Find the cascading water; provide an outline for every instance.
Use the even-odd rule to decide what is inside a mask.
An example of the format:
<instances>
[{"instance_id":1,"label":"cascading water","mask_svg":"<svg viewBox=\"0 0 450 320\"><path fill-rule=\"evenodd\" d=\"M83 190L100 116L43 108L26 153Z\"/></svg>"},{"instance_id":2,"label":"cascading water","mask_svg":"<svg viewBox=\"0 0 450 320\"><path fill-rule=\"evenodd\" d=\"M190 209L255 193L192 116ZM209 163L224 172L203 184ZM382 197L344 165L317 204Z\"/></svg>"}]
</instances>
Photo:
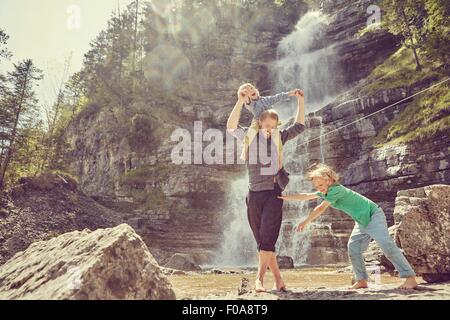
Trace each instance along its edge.
<instances>
[{"instance_id":1,"label":"cascading water","mask_svg":"<svg viewBox=\"0 0 450 320\"><path fill-rule=\"evenodd\" d=\"M335 68L333 47L317 49L317 44L328 18L319 12L308 12L299 20L294 31L280 42L277 52L277 60L272 66L271 74L275 77L276 91L280 92L299 87L304 90L307 112L311 112L319 109L331 101L336 94L336 90L333 80L332 73ZM227 266L254 266L256 262L256 246L247 219L245 200L248 189L248 177L246 176L233 183L230 193L228 210L224 220L225 226L223 244L217 256L216 265ZM305 218L308 213L306 202L285 202L285 216L277 247L278 254L292 256L296 265L305 264L310 244L311 226L301 233L295 232L294 228ZM323 132L322 120L317 117L316 121L320 121L320 133L315 130L307 130L294 141L288 142L284 148L284 159L286 169L291 173L290 182L285 193L290 194L294 193L311 191L311 185L303 176L309 164L309 146L306 142L311 138L316 137ZM294 106L291 102L277 107L282 120L286 120L293 115ZM324 161L325 157L321 138L320 153L320 160Z\"/></svg>"},{"instance_id":2,"label":"cascading water","mask_svg":"<svg viewBox=\"0 0 450 320\"><path fill-rule=\"evenodd\" d=\"M320 46L322 36L328 22L328 17L319 11L310 11L303 16L297 24L293 32L280 41L277 50L277 60L272 64L270 69L275 81L275 90L279 92L299 87L303 89L305 93L305 98L308 112L316 111L321 108L334 99L338 92L338 88L336 84L334 74L339 71L335 57L336 53L334 49L334 45L323 47ZM289 117L293 115L290 112L292 108L289 108L289 115L280 108L281 115Z\"/></svg>"},{"instance_id":3,"label":"cascading water","mask_svg":"<svg viewBox=\"0 0 450 320\"><path fill-rule=\"evenodd\" d=\"M302 232L296 232L295 229L299 222L303 221L308 214L307 206L307 202L285 201L284 206L284 217L279 239L277 243L277 251L279 255L284 255L292 257L296 265L302 265L307 263L307 253L310 247L310 236L311 228L307 228ZM285 167L290 174L290 182L283 194L290 194L309 191L310 187L309 183L302 175L309 163L308 150L309 131L307 131L297 139L299 143L304 145L297 151L297 145L291 141L284 146L285 163Z\"/></svg>"},{"instance_id":4,"label":"cascading water","mask_svg":"<svg viewBox=\"0 0 450 320\"><path fill-rule=\"evenodd\" d=\"M321 116L316 116L320 123L320 128L319 132L320 136L320 162L323 163L325 162L325 147L324 149L325 138L324 133L325 135L325 130Z\"/></svg>"},{"instance_id":5,"label":"cascading water","mask_svg":"<svg viewBox=\"0 0 450 320\"><path fill-rule=\"evenodd\" d=\"M308 168L310 160L319 161L324 163L326 158L325 149L322 137L320 141L318 153L318 157L312 159L310 153L313 148L310 144L309 140L324 133L324 129L321 116L309 117L307 121L307 126L313 122L315 123L315 128L307 130L295 141L298 143L287 143L284 148L285 160L285 167L290 174L290 182L284 193L289 194L308 192L312 192L312 184L306 179L304 175ZM284 208L285 216L286 217L283 221L279 242L278 251L280 255L286 255L292 257L296 265L302 265L307 264L308 252L310 248L311 233L314 227L310 226L300 232L294 231L298 224L306 218L310 211L307 201L291 202L285 202Z\"/></svg>"},{"instance_id":6,"label":"cascading water","mask_svg":"<svg viewBox=\"0 0 450 320\"><path fill-rule=\"evenodd\" d=\"M234 267L241 266L254 266L257 250L254 238L247 220L247 216L245 200L248 190L248 176L246 175L232 183L231 190L228 199L228 206L226 215L224 218L227 224L224 231L223 245L218 254L216 260L216 265Z\"/></svg>"},{"instance_id":7,"label":"cascading water","mask_svg":"<svg viewBox=\"0 0 450 320\"><path fill-rule=\"evenodd\" d=\"M295 88L302 88L305 93L306 113L313 112L323 107L335 98L338 90L334 83L334 74L337 70L336 63L334 58L335 54L333 46L318 49L322 33L327 23L327 17L320 12L316 11L306 13L298 22L294 31L280 42L278 49L278 59L273 65L272 73L274 77L277 91L284 91ZM321 117L312 116L307 119L307 130L297 139L286 144L284 148L285 166L290 173L290 182L284 194L289 194L312 191L310 182L305 179L304 175L310 164L310 160L325 162L324 138L320 137L319 154L313 160L310 154L313 147L309 145L308 141L324 133L324 128ZM285 216L278 244L278 251L280 255L287 255L293 258L296 265L306 264L310 246L311 233L314 228L310 226L302 232L296 232L295 229L299 222L303 221L309 213L309 208L307 202L285 202ZM292 103L278 108L284 120L292 116ZM313 129L309 127L311 123L315 124Z\"/></svg>"}]
</instances>

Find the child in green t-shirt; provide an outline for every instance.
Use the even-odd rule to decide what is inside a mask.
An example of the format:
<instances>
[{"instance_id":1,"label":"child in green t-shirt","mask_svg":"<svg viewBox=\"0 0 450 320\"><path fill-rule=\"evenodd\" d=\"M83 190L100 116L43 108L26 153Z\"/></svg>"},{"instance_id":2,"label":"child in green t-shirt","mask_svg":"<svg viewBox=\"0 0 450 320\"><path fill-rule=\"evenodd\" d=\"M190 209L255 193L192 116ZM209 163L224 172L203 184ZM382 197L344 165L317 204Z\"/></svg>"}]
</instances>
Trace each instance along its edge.
<instances>
[{"instance_id":1,"label":"child in green t-shirt","mask_svg":"<svg viewBox=\"0 0 450 320\"><path fill-rule=\"evenodd\" d=\"M368 275L364 264L363 254L372 239L376 241L386 256L392 263L399 272L400 277L406 278L405 282L399 287L402 289L413 289L417 287L417 283L415 279L415 274L412 268L401 251L397 246L389 234L385 215L383 211L379 206L369 199L339 184L339 177L336 172L328 166L323 164L319 164L312 169L308 174L308 178L313 184L317 192L313 193L305 193L279 197L284 200L310 200L322 198L323 202L315 208L305 220L298 225L297 231L302 231L306 225L322 214L330 206L342 211L352 217L356 222L348 243L348 252L355 276L356 281L351 289L367 288Z\"/></svg>"}]
</instances>

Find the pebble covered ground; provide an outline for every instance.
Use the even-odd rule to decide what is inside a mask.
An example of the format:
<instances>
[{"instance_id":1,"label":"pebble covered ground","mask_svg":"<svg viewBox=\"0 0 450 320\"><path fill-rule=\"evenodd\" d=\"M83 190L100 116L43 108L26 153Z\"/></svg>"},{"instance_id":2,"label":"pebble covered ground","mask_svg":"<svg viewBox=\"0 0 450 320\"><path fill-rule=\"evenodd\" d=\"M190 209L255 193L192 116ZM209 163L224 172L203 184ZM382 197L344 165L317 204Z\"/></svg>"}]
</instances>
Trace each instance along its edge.
<instances>
[{"instance_id":1,"label":"pebble covered ground","mask_svg":"<svg viewBox=\"0 0 450 320\"><path fill-rule=\"evenodd\" d=\"M266 280L267 293L255 293L252 287L255 271L238 269L212 270L201 272L187 272L183 274L170 275L169 278L173 286L178 299L198 299L219 300L223 299L264 300L372 300L395 299L404 300L417 299L446 300L450 299L450 282L433 284L429 284L418 278L419 287L415 290L407 291L397 289L403 280L385 273L379 278L372 278L368 289L351 290L347 289L351 282L351 273L344 269L330 268L302 268L298 269L284 270L283 274L288 291L284 293L270 290L272 286L272 277L269 271ZM248 293L238 295L238 288L243 278L250 279Z\"/></svg>"}]
</instances>

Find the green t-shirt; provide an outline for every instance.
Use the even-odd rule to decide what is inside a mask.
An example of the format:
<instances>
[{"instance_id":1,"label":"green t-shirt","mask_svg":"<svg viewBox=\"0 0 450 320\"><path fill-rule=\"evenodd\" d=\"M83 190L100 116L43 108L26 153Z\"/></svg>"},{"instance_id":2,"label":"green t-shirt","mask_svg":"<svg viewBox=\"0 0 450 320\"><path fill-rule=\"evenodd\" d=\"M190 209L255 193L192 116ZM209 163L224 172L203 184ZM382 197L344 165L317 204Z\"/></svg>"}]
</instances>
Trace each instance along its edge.
<instances>
[{"instance_id":1,"label":"green t-shirt","mask_svg":"<svg viewBox=\"0 0 450 320\"><path fill-rule=\"evenodd\" d=\"M322 192L316 192L316 195L329 202L332 207L342 211L349 215L357 222L365 227L369 224L372 214L378 207L378 205L369 199L347 188L340 184L333 184L328 189L327 194L323 194Z\"/></svg>"}]
</instances>

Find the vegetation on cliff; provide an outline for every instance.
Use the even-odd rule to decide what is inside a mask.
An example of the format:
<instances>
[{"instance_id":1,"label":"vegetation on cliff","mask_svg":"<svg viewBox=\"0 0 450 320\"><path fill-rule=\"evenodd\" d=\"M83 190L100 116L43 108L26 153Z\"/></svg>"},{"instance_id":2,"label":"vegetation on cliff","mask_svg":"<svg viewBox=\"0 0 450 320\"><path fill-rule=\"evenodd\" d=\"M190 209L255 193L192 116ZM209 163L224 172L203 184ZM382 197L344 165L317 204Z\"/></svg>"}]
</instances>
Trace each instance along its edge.
<instances>
[{"instance_id":1,"label":"vegetation on cliff","mask_svg":"<svg viewBox=\"0 0 450 320\"><path fill-rule=\"evenodd\" d=\"M372 71L360 93L368 96L379 91L397 88L405 88L409 95L434 84L450 75L449 57L450 47L450 24L448 18L450 14L450 5L448 1L438 0L404 1L382 0L380 5L384 12L382 26L394 34L400 34L403 38L403 45L400 49ZM405 143L427 139L447 131L450 126L450 110L449 82L415 97L402 112L381 130L375 140L376 145Z\"/></svg>"}]
</instances>

